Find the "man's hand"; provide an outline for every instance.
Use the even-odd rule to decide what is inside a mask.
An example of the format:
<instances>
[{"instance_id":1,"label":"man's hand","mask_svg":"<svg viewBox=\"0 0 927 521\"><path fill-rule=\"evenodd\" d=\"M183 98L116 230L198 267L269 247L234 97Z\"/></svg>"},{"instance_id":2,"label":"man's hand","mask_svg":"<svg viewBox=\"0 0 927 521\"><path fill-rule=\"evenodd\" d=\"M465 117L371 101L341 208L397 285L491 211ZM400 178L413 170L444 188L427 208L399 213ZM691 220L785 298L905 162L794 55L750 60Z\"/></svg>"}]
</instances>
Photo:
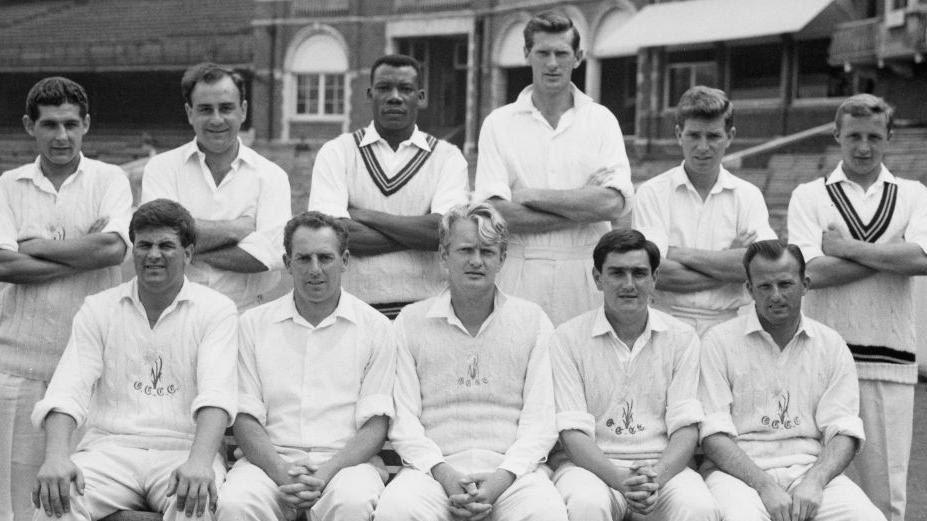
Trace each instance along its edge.
<instances>
[{"instance_id":1,"label":"man's hand","mask_svg":"<svg viewBox=\"0 0 927 521\"><path fill-rule=\"evenodd\" d=\"M844 258L846 257L845 250L846 245L851 239L846 238L836 224L832 223L822 233L822 250L825 255Z\"/></svg>"},{"instance_id":2,"label":"man's hand","mask_svg":"<svg viewBox=\"0 0 927 521\"><path fill-rule=\"evenodd\" d=\"M746 231L739 233L731 243L728 249L733 249L746 248L751 244L756 241L757 235L756 231Z\"/></svg>"},{"instance_id":3,"label":"man's hand","mask_svg":"<svg viewBox=\"0 0 927 521\"><path fill-rule=\"evenodd\" d=\"M46 459L40 467L32 493L32 502L37 509L42 508L48 517L54 516L58 517L70 511L70 482L74 482L77 493L83 496L85 485L83 475L68 457L62 458Z\"/></svg>"},{"instance_id":4,"label":"man's hand","mask_svg":"<svg viewBox=\"0 0 927 521\"><path fill-rule=\"evenodd\" d=\"M311 463L307 460L297 460L290 467L287 473L290 482L279 486L279 490L284 501L295 509L309 509L319 500L325 488L332 477L324 465L318 465Z\"/></svg>"},{"instance_id":5,"label":"man's hand","mask_svg":"<svg viewBox=\"0 0 927 521\"><path fill-rule=\"evenodd\" d=\"M498 469L491 473L485 473L471 474L469 477L477 488L477 492L473 497L473 502L480 505L493 505L504 492L511 486L515 479L515 475L505 469ZM487 509L482 515L473 517L474 520L481 519L488 516L490 512Z\"/></svg>"},{"instance_id":6,"label":"man's hand","mask_svg":"<svg viewBox=\"0 0 927 521\"><path fill-rule=\"evenodd\" d=\"M441 485L449 499L448 506L449 511L455 520L470 520L477 521L486 517L491 513L491 505L480 503L475 500L479 491L476 482L469 476L465 475L449 464L445 463L440 463L432 468L432 475Z\"/></svg>"},{"instance_id":7,"label":"man's hand","mask_svg":"<svg viewBox=\"0 0 927 521\"><path fill-rule=\"evenodd\" d=\"M176 511L185 511L186 517L192 517L195 512L196 517L202 517L208 504L210 512L215 514L217 503L217 492L215 484L215 476L210 462L203 463L189 459L171 473L167 495L169 497L176 494Z\"/></svg>"},{"instance_id":8,"label":"man's hand","mask_svg":"<svg viewBox=\"0 0 927 521\"><path fill-rule=\"evenodd\" d=\"M87 234L99 233L105 228L109 221L109 217L104 216L99 218L93 222L88 230Z\"/></svg>"},{"instance_id":9,"label":"man's hand","mask_svg":"<svg viewBox=\"0 0 927 521\"><path fill-rule=\"evenodd\" d=\"M791 492L791 521L809 521L813 519L817 512L822 500L823 492L823 485L812 479L807 479L807 475Z\"/></svg>"},{"instance_id":10,"label":"man's hand","mask_svg":"<svg viewBox=\"0 0 927 521\"><path fill-rule=\"evenodd\" d=\"M603 167L595 171L586 181L585 186L603 186L611 179L615 172L615 169L611 167Z\"/></svg>"},{"instance_id":11,"label":"man's hand","mask_svg":"<svg viewBox=\"0 0 927 521\"><path fill-rule=\"evenodd\" d=\"M641 515L647 515L655 509L659 494L659 485L657 481L658 474L655 469L649 465L639 464L635 464L630 467L631 475L622 482L622 492L627 502L630 510Z\"/></svg>"},{"instance_id":12,"label":"man's hand","mask_svg":"<svg viewBox=\"0 0 927 521\"><path fill-rule=\"evenodd\" d=\"M771 521L791 521L790 513L792 505L792 497L783 489L774 483L767 486L761 487L757 491L764 506L769 514Z\"/></svg>"}]
</instances>

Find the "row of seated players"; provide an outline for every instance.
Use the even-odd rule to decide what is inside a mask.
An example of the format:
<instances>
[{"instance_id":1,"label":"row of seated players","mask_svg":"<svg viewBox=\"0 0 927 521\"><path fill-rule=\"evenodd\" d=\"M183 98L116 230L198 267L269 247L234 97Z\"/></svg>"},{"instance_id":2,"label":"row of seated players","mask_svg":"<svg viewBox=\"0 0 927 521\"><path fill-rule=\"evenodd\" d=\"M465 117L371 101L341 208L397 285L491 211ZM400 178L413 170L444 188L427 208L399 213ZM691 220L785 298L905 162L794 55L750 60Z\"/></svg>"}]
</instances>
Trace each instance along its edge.
<instances>
[{"instance_id":1,"label":"row of seated players","mask_svg":"<svg viewBox=\"0 0 927 521\"><path fill-rule=\"evenodd\" d=\"M284 231L285 264L295 286L291 293L238 315L231 299L185 278L196 234L193 217L178 203L160 198L139 207L129 224L136 278L88 298L74 319L71 337L45 396L36 406L31 419L47 433L46 455L34 489L35 519L98 519L114 512L150 505L168 520L184 516L239 520L292 519L304 512L312 520L617 520L626 518L672 520L885 520L884 516L842 472L864 441L855 366L840 335L801 314L801 300L808 287L801 250L776 240L753 242L743 260L755 309L709 330L702 342L691 326L650 307L660 261L658 247L635 230L613 230L601 237L593 252L594 278L605 304L555 328L538 305L501 292L494 282L507 256L508 231L504 219L487 203L454 206L440 222L440 256L448 276L448 287L429 299L405 307L394 322L341 288L341 274L351 262L348 231L341 221L313 211L291 218ZM232 424L241 456L227 473L217 449L224 429ZM377 455L388 438L404 466L390 482ZM73 455L68 441L77 424L87 430ZM689 466L699 440L706 457L698 472ZM559 435L562 450L545 463Z\"/></svg>"}]
</instances>

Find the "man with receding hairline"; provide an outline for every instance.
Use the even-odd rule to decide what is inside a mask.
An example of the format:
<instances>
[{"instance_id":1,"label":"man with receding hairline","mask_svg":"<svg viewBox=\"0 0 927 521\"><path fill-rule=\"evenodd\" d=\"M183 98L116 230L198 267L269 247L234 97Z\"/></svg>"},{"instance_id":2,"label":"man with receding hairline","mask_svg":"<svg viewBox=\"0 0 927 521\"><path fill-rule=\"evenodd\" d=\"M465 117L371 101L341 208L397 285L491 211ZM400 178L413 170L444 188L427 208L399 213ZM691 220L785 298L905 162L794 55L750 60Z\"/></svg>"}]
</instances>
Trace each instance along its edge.
<instances>
[{"instance_id":1,"label":"man with receding hairline","mask_svg":"<svg viewBox=\"0 0 927 521\"><path fill-rule=\"evenodd\" d=\"M322 146L314 163L308 208L344 219L351 232L353 261L344 276L345 288L393 319L407 303L426 298L440 290L444 282L437 255L437 229L440 216L450 208L467 201L468 166L459 150L449 143L421 131L416 124L418 111L428 105L420 65L414 58L403 55L386 55L377 59L371 67L371 84L366 93L374 117L367 127L339 136Z\"/></svg>"},{"instance_id":2,"label":"man with receding hairline","mask_svg":"<svg viewBox=\"0 0 927 521\"><path fill-rule=\"evenodd\" d=\"M735 135L733 105L722 90L696 85L686 91L677 103L675 133L684 158L680 165L643 183L637 190L634 225L660 248L663 257L654 300L654 306L695 327L701 336L709 327L734 317L739 309L750 302L742 283L746 279L741 262L745 247L754 240L772 239L776 237L768 222L768 212L761 192L756 186L733 175L720 164Z\"/></svg>"},{"instance_id":3,"label":"man with receding hairline","mask_svg":"<svg viewBox=\"0 0 927 521\"><path fill-rule=\"evenodd\" d=\"M199 232L194 260L189 269L189 278L219 291L233 299L240 312L263 302L280 281L282 230L291 213L290 188L287 175L281 168L241 142L238 134L247 114L245 81L237 71L212 63L200 63L187 69L181 82L187 118L196 135L194 141L153 157L145 166L142 182L141 202L162 198L174 200L187 207L196 219Z\"/></svg>"},{"instance_id":4,"label":"man with receding hairline","mask_svg":"<svg viewBox=\"0 0 927 521\"><path fill-rule=\"evenodd\" d=\"M84 157L81 151L83 138L90 128L89 100L82 86L64 77L47 77L34 84L27 96L25 114L22 119L26 132L35 140L39 155L34 162L0 174L0 521L20 521L33 516L28 492L41 462L43 435L30 427L29 412L41 397L66 344L71 321L86 296L111 287L121 282L120 266L129 244L127 230L133 197L125 174L119 167Z\"/></svg>"},{"instance_id":5,"label":"man with receding hairline","mask_svg":"<svg viewBox=\"0 0 927 521\"><path fill-rule=\"evenodd\" d=\"M835 112L835 137L841 148L842 160L830 175L799 186L793 191L788 210L789 239L800 247L807 258L812 290L805 301L808 315L834 328L844 337L857 364L861 399L860 413L866 430L867 443L853 465L858 482L890 521L904 521L907 472L911 447L915 385L917 377L913 276L927 273L927 188L921 182L896 177L881 163L892 135L893 110L882 98L862 93L845 100Z\"/></svg>"},{"instance_id":6,"label":"man with receding hairline","mask_svg":"<svg viewBox=\"0 0 927 521\"><path fill-rule=\"evenodd\" d=\"M722 519L744 521L884 521L884 517L860 489L842 473L866 439L859 414L859 393L853 360L838 332L802 314L801 305L808 288L804 257L797 246L777 240L757 241L748 247L742 261L747 277L747 288L754 300L754 310L710 329L702 338L700 398L706 412L699 431L705 459L700 469L721 510Z\"/></svg>"},{"instance_id":7,"label":"man with receding hairline","mask_svg":"<svg viewBox=\"0 0 927 521\"><path fill-rule=\"evenodd\" d=\"M569 18L553 12L544 12L531 19L524 30L526 62L532 67L532 84L523 90L515 102L496 109L485 119L479 135L479 151L473 200L488 201L503 215L513 232L508 261L500 274L499 283L502 290L540 304L555 325L602 303L591 275L591 252L599 237L611 227L610 222L630 213L633 190L630 177L630 168L619 123L608 109L596 103L572 84L571 75L583 59L579 33Z\"/></svg>"}]
</instances>

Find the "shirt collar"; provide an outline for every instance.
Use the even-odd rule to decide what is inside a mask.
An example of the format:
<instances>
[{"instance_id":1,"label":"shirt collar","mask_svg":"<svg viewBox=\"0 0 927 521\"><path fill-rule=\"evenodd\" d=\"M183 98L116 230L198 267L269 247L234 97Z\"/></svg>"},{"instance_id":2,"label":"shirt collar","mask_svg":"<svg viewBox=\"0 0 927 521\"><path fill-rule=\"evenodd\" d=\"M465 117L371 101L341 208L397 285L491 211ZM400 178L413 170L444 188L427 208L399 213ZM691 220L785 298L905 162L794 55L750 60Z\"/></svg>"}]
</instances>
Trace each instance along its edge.
<instances>
[{"instance_id":1,"label":"shirt collar","mask_svg":"<svg viewBox=\"0 0 927 521\"><path fill-rule=\"evenodd\" d=\"M832 173L825 179L825 184L829 185L844 181L851 182L847 177L843 169L843 161L840 161ZM874 184L883 182L888 183L896 183L895 177L882 163L879 174Z\"/></svg>"},{"instance_id":2,"label":"shirt collar","mask_svg":"<svg viewBox=\"0 0 927 521\"><path fill-rule=\"evenodd\" d=\"M413 145L423 150L430 152L431 148L428 143L425 132L422 132L415 124L412 134L409 139L402 142L399 147L408 144ZM373 122L366 127L364 136L358 146L363 147L368 146L381 140L386 144L386 142L378 133Z\"/></svg>"},{"instance_id":3,"label":"shirt collar","mask_svg":"<svg viewBox=\"0 0 927 521\"><path fill-rule=\"evenodd\" d=\"M41 156L38 156L33 163L34 168L30 169L25 169L22 171L17 173L16 180L28 179L37 185L44 182L49 182L43 172L41 166ZM83 168L86 164L85 157L81 151L79 154L79 162L77 168L74 173L67 178L62 185L63 186L71 182L79 173L83 172Z\"/></svg>"},{"instance_id":4,"label":"shirt collar","mask_svg":"<svg viewBox=\"0 0 927 521\"><path fill-rule=\"evenodd\" d=\"M129 283L120 286L119 295L119 301L128 300L138 306L143 306L138 295L138 279L136 275ZM170 309L181 302L193 300L191 284L188 278L184 276L182 286L174 300L166 309Z\"/></svg>"},{"instance_id":5,"label":"shirt collar","mask_svg":"<svg viewBox=\"0 0 927 521\"><path fill-rule=\"evenodd\" d=\"M755 333L760 333L765 332L754 306L746 316L744 334L749 335ZM793 338L793 339L802 334L808 337L814 337L814 331L808 327L808 322L804 314L801 312L799 325Z\"/></svg>"},{"instance_id":6,"label":"shirt collar","mask_svg":"<svg viewBox=\"0 0 927 521\"><path fill-rule=\"evenodd\" d=\"M725 190L732 190L736 188L734 176L722 166L719 172L718 178L709 193L713 194ZM675 189L684 186L694 191L697 191L686 173L683 161L671 174L671 178Z\"/></svg>"},{"instance_id":7,"label":"shirt collar","mask_svg":"<svg viewBox=\"0 0 927 521\"><path fill-rule=\"evenodd\" d=\"M446 320L450 324L456 326L466 331L466 329L454 311L451 301L451 294L449 288L445 288L442 292L437 295L426 313L426 318L437 318ZM500 309L504 306L508 299L507 295L496 286L495 287L493 310L480 327L480 332L488 325Z\"/></svg>"},{"instance_id":8,"label":"shirt collar","mask_svg":"<svg viewBox=\"0 0 927 521\"><path fill-rule=\"evenodd\" d=\"M665 320L657 312L648 306L648 319L641 337L650 337L653 332L663 332L668 330L668 326ZM608 321L605 312L604 306L600 306L596 313L592 327L591 336L594 337L610 334L614 334L614 330Z\"/></svg>"},{"instance_id":9,"label":"shirt collar","mask_svg":"<svg viewBox=\"0 0 927 521\"><path fill-rule=\"evenodd\" d=\"M254 157L255 152L251 149L243 144L240 138L237 138L238 144L238 153L236 157L232 162L232 168L237 169L243 161L250 165L255 166ZM201 162L205 163L205 154L198 147L195 137L192 141L187 143L182 150L182 156L186 162L194 157Z\"/></svg>"},{"instance_id":10,"label":"shirt collar","mask_svg":"<svg viewBox=\"0 0 927 521\"><path fill-rule=\"evenodd\" d=\"M520 93L513 105L518 111L525 112L533 112L538 111L533 102L531 97L534 89L533 85L528 85ZM585 105L593 102L592 98L587 95L580 90L571 81L570 88L573 98L573 109L578 109Z\"/></svg>"},{"instance_id":11,"label":"shirt collar","mask_svg":"<svg viewBox=\"0 0 927 521\"><path fill-rule=\"evenodd\" d=\"M344 319L356 324L358 322L357 317L357 311L355 303L349 294L342 289L338 304L333 312L321 321L316 326L312 326L307 320L300 315L295 305L294 294L292 290L284 296L277 300L275 308L270 312L269 316L271 321L276 323L291 320L297 324L312 328L324 327L332 324L339 319Z\"/></svg>"}]
</instances>

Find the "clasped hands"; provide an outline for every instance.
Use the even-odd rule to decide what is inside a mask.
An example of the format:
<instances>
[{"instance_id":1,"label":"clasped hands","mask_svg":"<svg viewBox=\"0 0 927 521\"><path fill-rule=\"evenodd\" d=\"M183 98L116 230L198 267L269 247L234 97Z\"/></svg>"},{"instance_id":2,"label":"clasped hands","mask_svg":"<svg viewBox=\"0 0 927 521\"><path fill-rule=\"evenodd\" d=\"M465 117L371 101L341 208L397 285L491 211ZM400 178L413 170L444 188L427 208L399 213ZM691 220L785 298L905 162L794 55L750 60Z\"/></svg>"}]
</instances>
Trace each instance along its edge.
<instances>
[{"instance_id":1,"label":"clasped hands","mask_svg":"<svg viewBox=\"0 0 927 521\"><path fill-rule=\"evenodd\" d=\"M633 512L642 515L649 514L656 507L660 486L657 480L659 473L652 465L636 463L630 467L631 474L622 483L621 492L628 504L628 508Z\"/></svg>"}]
</instances>

